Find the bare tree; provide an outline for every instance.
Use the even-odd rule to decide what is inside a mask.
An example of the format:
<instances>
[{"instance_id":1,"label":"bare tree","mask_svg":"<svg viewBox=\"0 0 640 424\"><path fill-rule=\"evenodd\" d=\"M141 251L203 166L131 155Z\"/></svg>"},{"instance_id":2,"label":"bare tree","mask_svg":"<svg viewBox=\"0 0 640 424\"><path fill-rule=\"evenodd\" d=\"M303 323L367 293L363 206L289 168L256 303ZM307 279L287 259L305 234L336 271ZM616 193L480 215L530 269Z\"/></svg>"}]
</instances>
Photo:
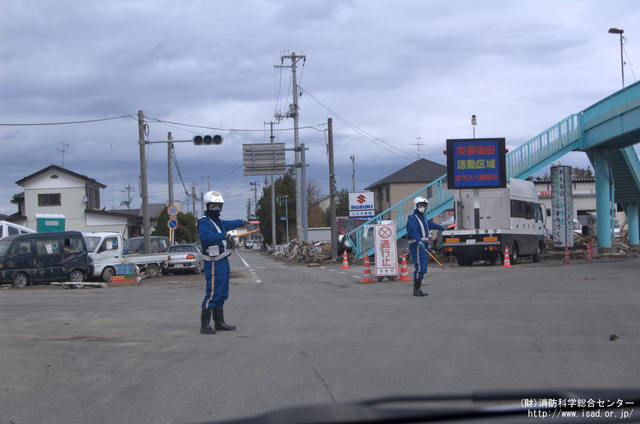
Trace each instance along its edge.
<instances>
[{"instance_id":1,"label":"bare tree","mask_svg":"<svg viewBox=\"0 0 640 424\"><path fill-rule=\"evenodd\" d=\"M320 227L325 225L326 219L326 212L320 208L319 202L322 197L322 188L316 179L310 178L307 185L307 203L308 221L309 227Z\"/></svg>"}]
</instances>

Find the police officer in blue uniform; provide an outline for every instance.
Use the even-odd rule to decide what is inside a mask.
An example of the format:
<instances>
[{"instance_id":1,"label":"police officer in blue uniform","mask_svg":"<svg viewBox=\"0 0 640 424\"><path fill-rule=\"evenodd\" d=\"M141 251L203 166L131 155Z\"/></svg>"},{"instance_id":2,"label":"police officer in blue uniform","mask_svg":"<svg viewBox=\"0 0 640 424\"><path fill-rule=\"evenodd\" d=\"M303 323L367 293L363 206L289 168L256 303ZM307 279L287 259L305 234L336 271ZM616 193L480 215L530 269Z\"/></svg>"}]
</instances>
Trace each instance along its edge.
<instances>
[{"instance_id":1,"label":"police officer in blue uniform","mask_svg":"<svg viewBox=\"0 0 640 424\"><path fill-rule=\"evenodd\" d=\"M223 308L225 302L228 298L229 290L230 268L228 257L232 253L233 235L226 233L247 223L242 220L223 220L219 218L224 202L222 195L214 190L204 194L203 202L206 206L205 216L198 221L198 232L204 256L204 272L206 279L206 293L202 303L201 320L201 334L214 334L218 331L233 331L236 327L225 324ZM213 329L209 325L212 315L215 324Z\"/></svg>"},{"instance_id":2,"label":"police officer in blue uniform","mask_svg":"<svg viewBox=\"0 0 640 424\"><path fill-rule=\"evenodd\" d=\"M409 247L411 256L415 267L414 275L413 296L425 296L429 294L422 292L421 288L423 277L427 273L428 259L429 255L427 251L430 247L430 230L434 229L442 231L445 228L428 220L424 217L428 203L428 199L421 197L416 197L413 202L414 206L414 212L409 216L407 224L407 233L409 240Z\"/></svg>"}]
</instances>

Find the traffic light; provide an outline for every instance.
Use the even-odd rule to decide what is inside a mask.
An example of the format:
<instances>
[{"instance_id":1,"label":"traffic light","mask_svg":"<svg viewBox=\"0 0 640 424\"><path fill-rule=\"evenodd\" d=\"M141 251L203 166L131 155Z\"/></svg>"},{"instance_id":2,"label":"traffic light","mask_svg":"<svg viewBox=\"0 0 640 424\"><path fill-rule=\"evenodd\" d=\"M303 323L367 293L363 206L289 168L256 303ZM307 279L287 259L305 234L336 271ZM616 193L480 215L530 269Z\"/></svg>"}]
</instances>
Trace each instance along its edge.
<instances>
[{"instance_id":1,"label":"traffic light","mask_svg":"<svg viewBox=\"0 0 640 424\"><path fill-rule=\"evenodd\" d=\"M218 145L222 144L224 138L220 135L195 135L193 138L193 144L196 145Z\"/></svg>"}]
</instances>

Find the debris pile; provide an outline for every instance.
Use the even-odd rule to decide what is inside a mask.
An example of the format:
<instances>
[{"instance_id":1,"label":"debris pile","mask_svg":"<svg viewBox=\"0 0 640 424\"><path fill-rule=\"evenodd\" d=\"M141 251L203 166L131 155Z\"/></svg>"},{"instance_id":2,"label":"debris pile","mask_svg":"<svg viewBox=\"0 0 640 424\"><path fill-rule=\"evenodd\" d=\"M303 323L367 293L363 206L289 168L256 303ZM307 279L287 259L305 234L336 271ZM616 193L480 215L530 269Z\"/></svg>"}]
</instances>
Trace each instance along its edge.
<instances>
[{"instance_id":1,"label":"debris pile","mask_svg":"<svg viewBox=\"0 0 640 424\"><path fill-rule=\"evenodd\" d=\"M582 256L586 257L591 242L593 242L593 258L600 258L627 257L640 257L640 245L631 245L625 230L624 232L615 238L612 242L611 248L602 248L598 246L598 239L597 235L590 235L574 234L574 242L573 249L570 250L571 255L578 257ZM562 258L563 252L559 250L555 251L553 239L545 239L545 243L548 250L552 256Z\"/></svg>"},{"instance_id":2,"label":"debris pile","mask_svg":"<svg viewBox=\"0 0 640 424\"><path fill-rule=\"evenodd\" d=\"M286 245L268 246L268 253L282 259L289 263L312 264L317 264L331 262L331 246L329 243L319 242L316 243L302 242L295 240Z\"/></svg>"}]
</instances>

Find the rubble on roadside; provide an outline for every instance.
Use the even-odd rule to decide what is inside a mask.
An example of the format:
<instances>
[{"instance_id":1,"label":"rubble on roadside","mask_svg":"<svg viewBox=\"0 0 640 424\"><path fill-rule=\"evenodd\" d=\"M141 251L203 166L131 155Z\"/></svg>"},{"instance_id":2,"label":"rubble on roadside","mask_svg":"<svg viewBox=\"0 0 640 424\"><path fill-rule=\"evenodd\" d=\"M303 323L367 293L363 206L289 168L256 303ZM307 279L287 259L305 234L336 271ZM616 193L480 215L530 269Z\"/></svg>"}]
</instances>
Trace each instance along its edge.
<instances>
[{"instance_id":1,"label":"rubble on roadside","mask_svg":"<svg viewBox=\"0 0 640 424\"><path fill-rule=\"evenodd\" d=\"M291 264L317 264L333 262L331 259L331 244L322 242L299 242L296 239L288 244L273 246L269 245L267 248L268 253Z\"/></svg>"},{"instance_id":2,"label":"rubble on roadside","mask_svg":"<svg viewBox=\"0 0 640 424\"><path fill-rule=\"evenodd\" d=\"M290 264L306 264L310 266L317 264L330 263L342 261L342 255L338 255L335 261L331 261L331 244L323 242L300 242L294 240L287 244L274 246L268 245L266 249L269 254ZM625 231L620 237L616 237L611 248L599 248L596 235L584 236L580 234L574 234L574 247L568 250L571 258L586 258L588 249L592 239L593 241L593 258L615 258L640 257L640 245L631 245ZM552 239L544 239L547 248L543 255L550 258L564 259L564 250L556 250ZM353 254L349 252L348 257L349 264L363 264L363 259L356 259ZM441 261L448 259L440 251L434 254ZM411 263L411 258L407 254L407 261Z\"/></svg>"},{"instance_id":3,"label":"rubble on roadside","mask_svg":"<svg viewBox=\"0 0 640 424\"><path fill-rule=\"evenodd\" d=\"M586 257L591 242L593 242L593 251L592 256L594 259L599 258L615 258L640 257L640 245L632 245L629 241L626 230L613 240L610 248L603 248L598 246L598 240L597 235L590 235L574 234L574 243L573 248L569 250L570 255L577 258ZM545 243L547 247L546 256L556 257L562 259L564 251L554 249L554 245L553 240L545 239Z\"/></svg>"}]
</instances>

